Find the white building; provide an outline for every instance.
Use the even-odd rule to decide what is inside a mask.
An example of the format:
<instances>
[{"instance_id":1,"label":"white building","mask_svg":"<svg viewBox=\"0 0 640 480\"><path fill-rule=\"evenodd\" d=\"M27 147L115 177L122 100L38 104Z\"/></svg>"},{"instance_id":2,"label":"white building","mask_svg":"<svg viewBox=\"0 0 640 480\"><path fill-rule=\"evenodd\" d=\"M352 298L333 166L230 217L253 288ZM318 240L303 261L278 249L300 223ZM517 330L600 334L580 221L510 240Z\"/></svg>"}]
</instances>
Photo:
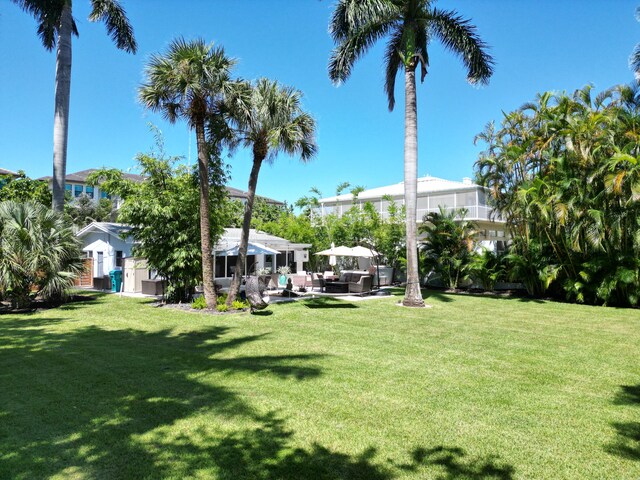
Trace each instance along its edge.
<instances>
[{"instance_id":1,"label":"white building","mask_svg":"<svg viewBox=\"0 0 640 480\"><path fill-rule=\"evenodd\" d=\"M472 182L470 178L466 178L461 182L447 180L429 176L418 178L417 185L417 220L420 224L425 214L432 212L438 212L441 206L448 211L464 208L468 212L464 219L474 222L478 229L477 240L489 242L494 246L496 242L505 241L505 222L492 212L492 207L487 204L488 193L487 189ZM396 184L365 190L358 194L355 204L361 208L364 203L371 202L384 218L388 217L389 198L399 206L404 205L404 181ZM319 199L320 206L314 213L321 215L334 214L341 215L354 205L354 199L351 193Z\"/></svg>"},{"instance_id":2,"label":"white building","mask_svg":"<svg viewBox=\"0 0 640 480\"><path fill-rule=\"evenodd\" d=\"M111 270L118 269L122 269L124 265L124 259L132 256L133 239L126 236L132 227L121 224L105 222L94 222L80 230L76 235L82 240L82 249L86 254L87 258L93 258L93 278L107 276Z\"/></svg>"}]
</instances>

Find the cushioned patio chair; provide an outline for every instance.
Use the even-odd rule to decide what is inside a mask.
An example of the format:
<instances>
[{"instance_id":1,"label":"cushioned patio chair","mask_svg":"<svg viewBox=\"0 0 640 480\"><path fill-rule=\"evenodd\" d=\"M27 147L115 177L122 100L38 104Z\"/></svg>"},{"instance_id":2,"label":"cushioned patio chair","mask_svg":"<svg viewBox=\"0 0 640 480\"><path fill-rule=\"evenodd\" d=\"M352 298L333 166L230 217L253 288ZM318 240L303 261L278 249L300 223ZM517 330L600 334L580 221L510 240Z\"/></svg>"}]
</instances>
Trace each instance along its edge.
<instances>
[{"instance_id":1,"label":"cushioned patio chair","mask_svg":"<svg viewBox=\"0 0 640 480\"><path fill-rule=\"evenodd\" d=\"M320 288L320 292L323 292L326 284L323 275L318 273L314 273L313 275L312 273L312 289L316 288Z\"/></svg>"},{"instance_id":2,"label":"cushioned patio chair","mask_svg":"<svg viewBox=\"0 0 640 480\"><path fill-rule=\"evenodd\" d=\"M350 282L348 289L349 293L357 293L362 295L371 291L372 283L372 277L368 275L364 275L356 282Z\"/></svg>"}]
</instances>

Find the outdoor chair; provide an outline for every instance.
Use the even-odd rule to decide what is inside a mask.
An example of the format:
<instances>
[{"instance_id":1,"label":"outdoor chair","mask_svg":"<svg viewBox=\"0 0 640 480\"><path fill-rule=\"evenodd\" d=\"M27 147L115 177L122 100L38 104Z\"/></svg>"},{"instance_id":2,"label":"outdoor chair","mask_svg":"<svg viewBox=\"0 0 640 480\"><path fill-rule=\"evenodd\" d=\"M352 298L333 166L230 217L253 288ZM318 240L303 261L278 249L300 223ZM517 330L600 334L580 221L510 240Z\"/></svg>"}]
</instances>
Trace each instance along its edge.
<instances>
[{"instance_id":1,"label":"outdoor chair","mask_svg":"<svg viewBox=\"0 0 640 480\"><path fill-rule=\"evenodd\" d=\"M320 292L323 292L325 288L326 283L324 278L322 274L318 274L314 273L313 275L312 273L312 289L316 288L320 288Z\"/></svg>"},{"instance_id":2,"label":"outdoor chair","mask_svg":"<svg viewBox=\"0 0 640 480\"><path fill-rule=\"evenodd\" d=\"M370 292L372 287L372 277L368 275L364 275L356 282L350 282L348 288L349 293L355 293L362 294Z\"/></svg>"}]
</instances>

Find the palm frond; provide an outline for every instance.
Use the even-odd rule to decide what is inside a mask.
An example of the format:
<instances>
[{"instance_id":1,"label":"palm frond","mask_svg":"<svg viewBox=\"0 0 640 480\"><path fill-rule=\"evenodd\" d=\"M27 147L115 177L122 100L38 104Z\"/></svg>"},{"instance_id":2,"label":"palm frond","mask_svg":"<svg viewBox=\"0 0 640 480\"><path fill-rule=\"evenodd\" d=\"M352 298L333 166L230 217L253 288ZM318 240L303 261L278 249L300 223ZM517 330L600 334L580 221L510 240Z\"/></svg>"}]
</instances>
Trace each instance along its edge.
<instances>
[{"instance_id":1,"label":"palm frond","mask_svg":"<svg viewBox=\"0 0 640 480\"><path fill-rule=\"evenodd\" d=\"M116 45L118 49L131 53L136 53L137 49L137 44L133 33L133 29L126 15L125 11L118 0L91 0L92 7L92 11L88 19L93 22L102 21L105 23L109 35Z\"/></svg>"},{"instance_id":2,"label":"palm frond","mask_svg":"<svg viewBox=\"0 0 640 480\"><path fill-rule=\"evenodd\" d=\"M432 35L440 40L447 49L458 55L467 69L467 80L473 84L478 83L487 84L493 72L494 61L487 51L488 46L479 36L474 25L454 11L448 11L432 8L425 20L429 25Z\"/></svg>"}]
</instances>

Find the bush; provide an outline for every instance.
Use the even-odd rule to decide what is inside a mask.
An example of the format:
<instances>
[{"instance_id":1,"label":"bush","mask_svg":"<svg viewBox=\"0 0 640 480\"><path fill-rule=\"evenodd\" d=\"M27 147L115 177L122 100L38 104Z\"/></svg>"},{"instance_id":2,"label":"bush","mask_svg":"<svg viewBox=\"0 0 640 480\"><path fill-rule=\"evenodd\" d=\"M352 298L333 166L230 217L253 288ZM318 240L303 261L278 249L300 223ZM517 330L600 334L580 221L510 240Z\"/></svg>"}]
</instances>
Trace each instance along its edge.
<instances>
[{"instance_id":1,"label":"bush","mask_svg":"<svg viewBox=\"0 0 640 480\"><path fill-rule=\"evenodd\" d=\"M197 310L206 309L207 307L206 301L204 297L204 296L199 296L192 302L191 307L194 309L199 309Z\"/></svg>"},{"instance_id":2,"label":"bush","mask_svg":"<svg viewBox=\"0 0 640 480\"><path fill-rule=\"evenodd\" d=\"M227 296L227 294L226 293L222 293L217 296L217 301L216 299L217 305L226 304Z\"/></svg>"},{"instance_id":3,"label":"bush","mask_svg":"<svg viewBox=\"0 0 640 480\"><path fill-rule=\"evenodd\" d=\"M218 312L226 312L228 311L228 307L226 304L222 303L217 305L216 308Z\"/></svg>"},{"instance_id":4,"label":"bush","mask_svg":"<svg viewBox=\"0 0 640 480\"><path fill-rule=\"evenodd\" d=\"M250 306L248 301L233 300L231 307L236 310L242 310L249 307Z\"/></svg>"}]
</instances>

